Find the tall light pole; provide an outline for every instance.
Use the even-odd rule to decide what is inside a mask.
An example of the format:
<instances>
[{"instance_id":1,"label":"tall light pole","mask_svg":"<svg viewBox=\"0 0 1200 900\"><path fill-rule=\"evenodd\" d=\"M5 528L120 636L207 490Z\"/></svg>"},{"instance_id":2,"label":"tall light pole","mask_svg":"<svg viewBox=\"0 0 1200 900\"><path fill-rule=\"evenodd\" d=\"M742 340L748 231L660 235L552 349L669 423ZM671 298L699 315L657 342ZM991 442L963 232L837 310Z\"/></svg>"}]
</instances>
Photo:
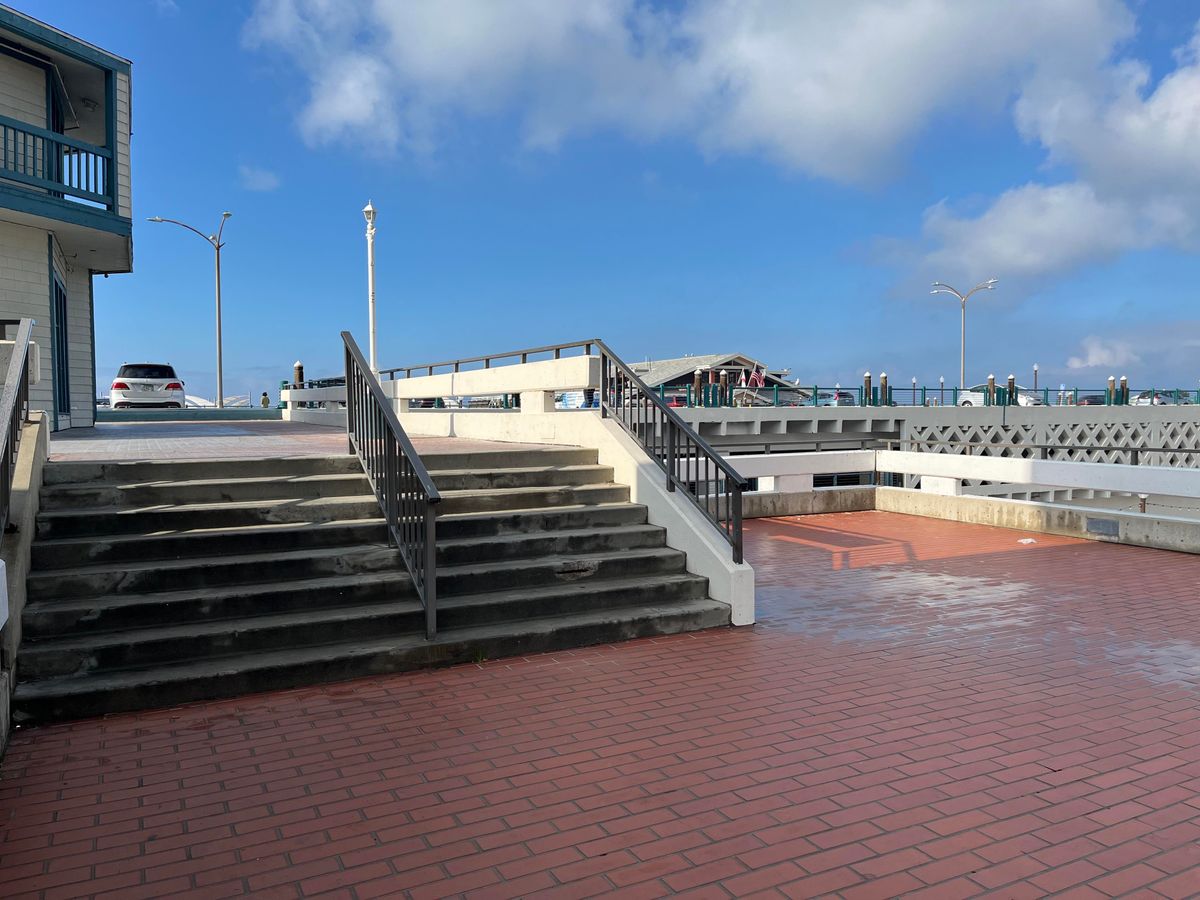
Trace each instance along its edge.
<instances>
[{"instance_id":1,"label":"tall light pole","mask_svg":"<svg viewBox=\"0 0 1200 900\"><path fill-rule=\"evenodd\" d=\"M934 282L931 294L946 293L954 295L960 300L961 308L961 333L960 356L960 389L965 389L965 317L966 301L975 293L980 290L993 290L997 282L997 278L991 278L973 288L964 295L952 287L941 282Z\"/></svg>"},{"instance_id":2,"label":"tall light pole","mask_svg":"<svg viewBox=\"0 0 1200 900\"><path fill-rule=\"evenodd\" d=\"M221 250L224 245L221 239L226 221L233 215L226 210L223 214L216 234L207 235L192 226L182 222L157 216L148 218L149 222L175 224L198 235L212 246L215 252L215 285L216 319L217 383L217 392L216 403L218 408L224 408L223 381L222 335L221 300Z\"/></svg>"},{"instance_id":3,"label":"tall light pole","mask_svg":"<svg viewBox=\"0 0 1200 900\"><path fill-rule=\"evenodd\" d=\"M377 378L378 372L376 350L376 320L374 247L376 211L370 200L363 210L363 214L367 225L366 230L368 269L369 334L369 359L371 371Z\"/></svg>"}]
</instances>

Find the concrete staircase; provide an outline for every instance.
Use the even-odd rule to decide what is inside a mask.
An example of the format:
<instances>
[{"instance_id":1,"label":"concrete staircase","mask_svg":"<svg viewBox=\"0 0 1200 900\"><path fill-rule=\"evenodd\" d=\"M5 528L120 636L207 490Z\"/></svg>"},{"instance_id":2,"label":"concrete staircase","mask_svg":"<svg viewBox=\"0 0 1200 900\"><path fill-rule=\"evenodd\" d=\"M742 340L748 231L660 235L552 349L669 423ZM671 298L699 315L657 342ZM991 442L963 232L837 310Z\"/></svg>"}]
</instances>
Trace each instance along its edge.
<instances>
[{"instance_id":1,"label":"concrete staircase","mask_svg":"<svg viewBox=\"0 0 1200 900\"><path fill-rule=\"evenodd\" d=\"M425 640L422 609L397 551L388 547L379 508L355 457L108 463L52 463L46 466L18 665L15 711L19 721L42 721L153 707L383 673L727 625L729 607L707 599L707 580L687 573L683 554L666 546L662 529L647 524L645 508L628 502L628 487L613 483L611 469L597 465L595 451L567 448L435 454L424 459L444 497L438 523L438 637Z\"/></svg>"}]
</instances>

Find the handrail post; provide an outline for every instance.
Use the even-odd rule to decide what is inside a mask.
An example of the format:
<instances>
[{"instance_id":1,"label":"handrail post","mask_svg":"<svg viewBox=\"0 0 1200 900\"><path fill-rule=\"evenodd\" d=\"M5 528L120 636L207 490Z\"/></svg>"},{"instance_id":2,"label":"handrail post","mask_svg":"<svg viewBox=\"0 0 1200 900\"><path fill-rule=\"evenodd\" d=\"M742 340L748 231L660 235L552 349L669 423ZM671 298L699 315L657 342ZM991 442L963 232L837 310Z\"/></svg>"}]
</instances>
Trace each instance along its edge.
<instances>
[{"instance_id":1,"label":"handrail post","mask_svg":"<svg viewBox=\"0 0 1200 900\"><path fill-rule=\"evenodd\" d=\"M675 476L678 470L677 459L677 438L675 424L668 420L663 420L667 432L666 487L669 492L675 492Z\"/></svg>"},{"instance_id":2,"label":"handrail post","mask_svg":"<svg viewBox=\"0 0 1200 900\"><path fill-rule=\"evenodd\" d=\"M383 435L385 443L385 454L383 480L383 488L385 495L385 513L388 525L387 532L387 542L389 547L398 545L393 529L397 519L396 503L398 488L394 475L397 469L397 450L394 438L389 434Z\"/></svg>"},{"instance_id":3,"label":"handrail post","mask_svg":"<svg viewBox=\"0 0 1200 900\"><path fill-rule=\"evenodd\" d=\"M436 527L435 510L433 506L427 504L425 512L424 534L425 554L423 567L426 637L431 640L436 636L437 589L436 556Z\"/></svg>"},{"instance_id":4,"label":"handrail post","mask_svg":"<svg viewBox=\"0 0 1200 900\"><path fill-rule=\"evenodd\" d=\"M734 484L732 494L732 508L731 513L732 527L733 563L738 564L743 563L743 546L742 489L740 484Z\"/></svg>"}]
</instances>

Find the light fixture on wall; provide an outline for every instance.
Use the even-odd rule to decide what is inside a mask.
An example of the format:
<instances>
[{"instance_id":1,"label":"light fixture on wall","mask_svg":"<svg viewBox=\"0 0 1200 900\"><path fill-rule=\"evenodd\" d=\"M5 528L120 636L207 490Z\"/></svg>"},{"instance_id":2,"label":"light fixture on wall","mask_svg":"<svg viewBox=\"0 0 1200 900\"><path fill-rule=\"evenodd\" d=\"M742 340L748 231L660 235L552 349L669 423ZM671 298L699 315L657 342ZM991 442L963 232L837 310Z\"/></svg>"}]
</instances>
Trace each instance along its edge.
<instances>
[{"instance_id":1,"label":"light fixture on wall","mask_svg":"<svg viewBox=\"0 0 1200 900\"><path fill-rule=\"evenodd\" d=\"M89 112L96 112L99 108L99 103L91 98L83 97L80 101L81 105Z\"/></svg>"}]
</instances>

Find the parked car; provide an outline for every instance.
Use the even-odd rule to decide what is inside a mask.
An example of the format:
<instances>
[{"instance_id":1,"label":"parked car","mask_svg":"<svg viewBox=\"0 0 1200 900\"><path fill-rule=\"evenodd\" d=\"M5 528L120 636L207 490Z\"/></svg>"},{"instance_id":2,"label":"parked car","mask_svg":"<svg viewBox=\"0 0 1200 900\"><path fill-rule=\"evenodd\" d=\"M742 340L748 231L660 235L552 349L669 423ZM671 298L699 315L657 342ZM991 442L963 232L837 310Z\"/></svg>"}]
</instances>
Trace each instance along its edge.
<instances>
[{"instance_id":1,"label":"parked car","mask_svg":"<svg viewBox=\"0 0 1200 900\"><path fill-rule=\"evenodd\" d=\"M186 403L184 385L171 365L156 363L126 363L121 366L111 385L109 402L112 409L149 408L166 408L183 409Z\"/></svg>"},{"instance_id":2,"label":"parked car","mask_svg":"<svg viewBox=\"0 0 1200 900\"><path fill-rule=\"evenodd\" d=\"M986 405L987 384L981 384L960 391L958 395L958 405L965 407ZM1026 407L1043 405L1042 397L1038 394L1017 384L1017 405ZM998 395L1001 389L1007 389L1005 384L996 384Z\"/></svg>"},{"instance_id":3,"label":"parked car","mask_svg":"<svg viewBox=\"0 0 1200 900\"><path fill-rule=\"evenodd\" d=\"M1080 395L1077 400L1075 405L1082 406L1098 405L1099 406L1106 405L1106 396L1103 394L1090 394L1086 395Z\"/></svg>"},{"instance_id":4,"label":"parked car","mask_svg":"<svg viewBox=\"0 0 1200 900\"><path fill-rule=\"evenodd\" d=\"M857 399L854 393L844 390L834 390L832 391L819 391L817 395L817 406L823 407L846 406L853 406L857 405Z\"/></svg>"},{"instance_id":5,"label":"parked car","mask_svg":"<svg viewBox=\"0 0 1200 900\"><path fill-rule=\"evenodd\" d=\"M1138 406L1167 405L1177 405L1190 404L1191 400L1187 395L1181 392L1169 391L1154 391L1148 390L1140 393L1132 399L1131 405Z\"/></svg>"}]
</instances>

